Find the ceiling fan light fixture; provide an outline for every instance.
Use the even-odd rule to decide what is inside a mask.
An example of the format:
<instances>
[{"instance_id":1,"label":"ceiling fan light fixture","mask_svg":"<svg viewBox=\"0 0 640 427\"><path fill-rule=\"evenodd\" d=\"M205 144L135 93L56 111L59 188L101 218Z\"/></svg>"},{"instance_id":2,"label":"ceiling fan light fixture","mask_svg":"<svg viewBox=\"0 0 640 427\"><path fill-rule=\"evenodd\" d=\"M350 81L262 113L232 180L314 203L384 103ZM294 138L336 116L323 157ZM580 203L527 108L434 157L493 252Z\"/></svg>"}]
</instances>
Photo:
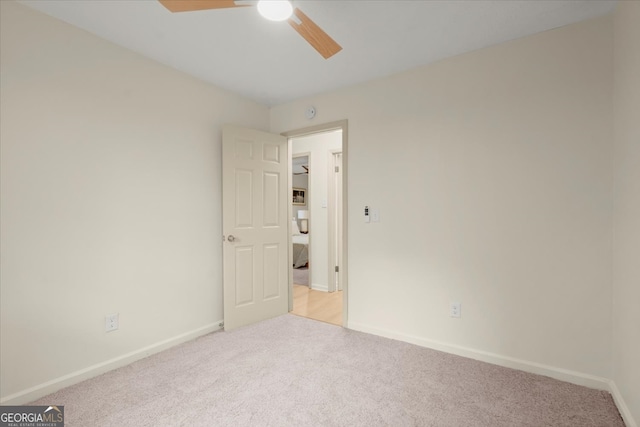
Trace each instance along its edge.
<instances>
[{"instance_id":1,"label":"ceiling fan light fixture","mask_svg":"<svg viewBox=\"0 0 640 427\"><path fill-rule=\"evenodd\" d=\"M276 21L282 21L286 20L291 16L293 12L293 8L291 2L287 0L260 0L257 5L258 12L265 18L269 20Z\"/></svg>"}]
</instances>

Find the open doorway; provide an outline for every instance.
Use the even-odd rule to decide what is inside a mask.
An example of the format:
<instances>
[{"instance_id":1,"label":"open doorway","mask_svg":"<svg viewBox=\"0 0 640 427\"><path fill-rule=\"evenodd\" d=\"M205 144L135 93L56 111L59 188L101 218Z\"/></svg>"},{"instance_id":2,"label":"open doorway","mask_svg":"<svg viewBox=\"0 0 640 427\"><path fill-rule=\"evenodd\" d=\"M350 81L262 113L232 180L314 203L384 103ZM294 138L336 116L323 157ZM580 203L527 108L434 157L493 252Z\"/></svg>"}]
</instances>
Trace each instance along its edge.
<instances>
[{"instance_id":1,"label":"open doorway","mask_svg":"<svg viewBox=\"0 0 640 427\"><path fill-rule=\"evenodd\" d=\"M343 157L343 127L290 136L291 166L291 184L292 256L291 313L342 326L346 324L346 300L345 281L346 275L345 248L343 188L344 182Z\"/></svg>"},{"instance_id":2,"label":"open doorway","mask_svg":"<svg viewBox=\"0 0 640 427\"><path fill-rule=\"evenodd\" d=\"M296 286L304 286L311 289L311 267L309 254L310 246L309 219L310 191L310 152L294 152L292 155L292 174L291 178L292 182L292 239L293 275L294 291Z\"/></svg>"}]
</instances>

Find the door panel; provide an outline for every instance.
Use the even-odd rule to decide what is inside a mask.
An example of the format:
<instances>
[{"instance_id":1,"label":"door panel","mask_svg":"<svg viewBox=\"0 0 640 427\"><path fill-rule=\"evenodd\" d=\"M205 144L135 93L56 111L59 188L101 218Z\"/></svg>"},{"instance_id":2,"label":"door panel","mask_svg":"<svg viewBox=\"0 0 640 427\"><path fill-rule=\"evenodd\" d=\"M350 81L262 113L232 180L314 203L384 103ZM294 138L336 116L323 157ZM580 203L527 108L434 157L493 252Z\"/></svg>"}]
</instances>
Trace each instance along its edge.
<instances>
[{"instance_id":1,"label":"door panel","mask_svg":"<svg viewBox=\"0 0 640 427\"><path fill-rule=\"evenodd\" d=\"M224 323L227 330L287 313L288 309L288 266L287 177L287 139L277 135L226 125L223 130L223 229L225 240L223 248L224 286Z\"/></svg>"},{"instance_id":2,"label":"door panel","mask_svg":"<svg viewBox=\"0 0 640 427\"><path fill-rule=\"evenodd\" d=\"M241 170L235 170L236 186L235 191L236 195L235 224L235 228L251 228L253 225L253 198L252 191L253 175L251 171Z\"/></svg>"},{"instance_id":3,"label":"door panel","mask_svg":"<svg viewBox=\"0 0 640 427\"><path fill-rule=\"evenodd\" d=\"M276 244L268 244L264 246L263 254L264 258L263 266L264 264L264 278L263 282L264 294L264 299L269 299L278 298L280 295L280 288L279 284L282 279L279 274L278 265L278 261L280 257L280 246Z\"/></svg>"},{"instance_id":4,"label":"door panel","mask_svg":"<svg viewBox=\"0 0 640 427\"><path fill-rule=\"evenodd\" d=\"M264 227L278 227L280 223L280 213L278 202L280 198L279 189L280 191L280 175L276 173L266 172L263 176L263 181L264 185L263 192L264 196L263 223Z\"/></svg>"},{"instance_id":5,"label":"door panel","mask_svg":"<svg viewBox=\"0 0 640 427\"><path fill-rule=\"evenodd\" d=\"M269 144L265 143L263 153L263 160L272 162L277 163L281 163L280 154L280 145Z\"/></svg>"},{"instance_id":6,"label":"door panel","mask_svg":"<svg viewBox=\"0 0 640 427\"><path fill-rule=\"evenodd\" d=\"M253 269L254 261L253 247L236 247L234 248L235 254L235 270L236 274L235 279L236 284L235 294L236 298L234 304L238 307L254 303L254 279L253 281L254 275Z\"/></svg>"}]
</instances>

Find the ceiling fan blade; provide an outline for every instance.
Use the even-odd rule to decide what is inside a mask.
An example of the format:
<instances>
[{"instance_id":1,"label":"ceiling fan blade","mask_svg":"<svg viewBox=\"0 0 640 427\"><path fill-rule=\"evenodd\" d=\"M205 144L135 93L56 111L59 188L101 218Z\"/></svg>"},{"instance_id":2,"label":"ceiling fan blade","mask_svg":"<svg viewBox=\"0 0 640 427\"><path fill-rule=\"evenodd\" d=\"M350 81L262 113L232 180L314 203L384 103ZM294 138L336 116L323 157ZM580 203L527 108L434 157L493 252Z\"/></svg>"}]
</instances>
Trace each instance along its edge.
<instances>
[{"instance_id":1,"label":"ceiling fan blade","mask_svg":"<svg viewBox=\"0 0 640 427\"><path fill-rule=\"evenodd\" d=\"M302 11L295 7L294 14L300 22L300 25L295 19L291 18L288 21L291 26L313 47L326 59L327 59L339 52L343 48L336 42L325 32L306 15Z\"/></svg>"},{"instance_id":2,"label":"ceiling fan blade","mask_svg":"<svg viewBox=\"0 0 640 427\"><path fill-rule=\"evenodd\" d=\"M200 10L215 9L239 7L244 7L249 5L236 5L234 0L157 0L170 11L175 12L196 11Z\"/></svg>"}]
</instances>

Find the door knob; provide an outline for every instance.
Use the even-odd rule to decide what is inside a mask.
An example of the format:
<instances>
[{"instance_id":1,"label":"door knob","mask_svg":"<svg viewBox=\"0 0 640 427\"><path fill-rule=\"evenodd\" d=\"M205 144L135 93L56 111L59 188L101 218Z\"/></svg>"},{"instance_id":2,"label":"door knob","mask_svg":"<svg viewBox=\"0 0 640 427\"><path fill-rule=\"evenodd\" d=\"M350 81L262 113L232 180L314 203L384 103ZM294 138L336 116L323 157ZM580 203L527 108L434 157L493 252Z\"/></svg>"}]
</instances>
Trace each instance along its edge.
<instances>
[{"instance_id":1,"label":"door knob","mask_svg":"<svg viewBox=\"0 0 640 427\"><path fill-rule=\"evenodd\" d=\"M233 235L229 235L227 238L227 241L230 242L234 242L236 239Z\"/></svg>"}]
</instances>

